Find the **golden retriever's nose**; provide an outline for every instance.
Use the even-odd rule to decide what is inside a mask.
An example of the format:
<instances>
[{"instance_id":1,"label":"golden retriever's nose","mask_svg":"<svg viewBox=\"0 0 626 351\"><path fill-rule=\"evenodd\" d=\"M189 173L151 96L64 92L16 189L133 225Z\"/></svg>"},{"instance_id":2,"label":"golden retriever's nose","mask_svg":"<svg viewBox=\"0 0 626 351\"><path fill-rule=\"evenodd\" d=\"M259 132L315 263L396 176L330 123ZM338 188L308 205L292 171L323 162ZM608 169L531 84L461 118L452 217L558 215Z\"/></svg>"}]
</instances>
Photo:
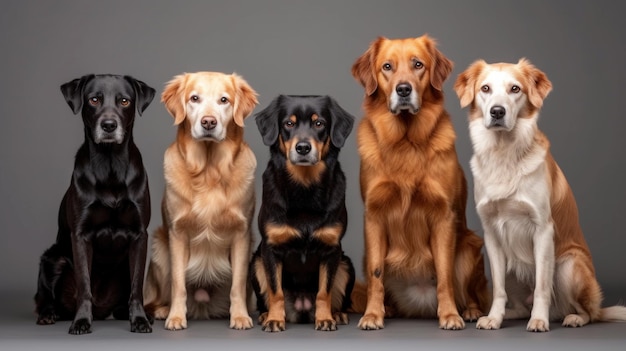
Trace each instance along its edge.
<instances>
[{"instance_id":1,"label":"golden retriever's nose","mask_svg":"<svg viewBox=\"0 0 626 351\"><path fill-rule=\"evenodd\" d=\"M217 125L217 120L215 117L211 116L206 116L201 119L201 123L202 127L206 130L210 130L214 129Z\"/></svg>"},{"instance_id":2,"label":"golden retriever's nose","mask_svg":"<svg viewBox=\"0 0 626 351\"><path fill-rule=\"evenodd\" d=\"M412 90L412 88L410 84L406 83L401 83L396 86L396 90L397 94L401 97L407 97L411 94Z\"/></svg>"}]
</instances>

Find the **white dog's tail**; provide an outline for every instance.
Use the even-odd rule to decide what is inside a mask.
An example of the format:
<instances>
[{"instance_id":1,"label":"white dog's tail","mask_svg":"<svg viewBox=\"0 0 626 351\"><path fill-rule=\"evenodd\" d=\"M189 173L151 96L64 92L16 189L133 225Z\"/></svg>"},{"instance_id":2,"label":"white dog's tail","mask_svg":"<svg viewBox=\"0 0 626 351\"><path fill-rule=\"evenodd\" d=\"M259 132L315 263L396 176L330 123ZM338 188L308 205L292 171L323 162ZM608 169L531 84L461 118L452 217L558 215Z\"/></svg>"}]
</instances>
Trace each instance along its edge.
<instances>
[{"instance_id":1,"label":"white dog's tail","mask_svg":"<svg viewBox=\"0 0 626 351\"><path fill-rule=\"evenodd\" d=\"M626 306L616 305L610 307L602 308L600 314L599 321L608 322L626 322Z\"/></svg>"}]
</instances>

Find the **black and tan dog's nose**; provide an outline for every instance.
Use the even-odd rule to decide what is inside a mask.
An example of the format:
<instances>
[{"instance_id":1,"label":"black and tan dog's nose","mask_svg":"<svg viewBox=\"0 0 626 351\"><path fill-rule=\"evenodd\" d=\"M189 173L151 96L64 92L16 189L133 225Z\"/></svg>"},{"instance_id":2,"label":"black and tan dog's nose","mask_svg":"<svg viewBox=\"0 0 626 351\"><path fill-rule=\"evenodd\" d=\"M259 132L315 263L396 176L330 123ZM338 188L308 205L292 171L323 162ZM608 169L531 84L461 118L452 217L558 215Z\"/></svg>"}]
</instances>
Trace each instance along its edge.
<instances>
[{"instance_id":1,"label":"black and tan dog's nose","mask_svg":"<svg viewBox=\"0 0 626 351\"><path fill-rule=\"evenodd\" d=\"M201 119L201 123L202 127L206 130L210 130L214 129L217 125L217 120L215 117L211 116L206 116Z\"/></svg>"},{"instance_id":2,"label":"black and tan dog's nose","mask_svg":"<svg viewBox=\"0 0 626 351\"><path fill-rule=\"evenodd\" d=\"M298 142L295 147L296 152L301 155L307 155L311 150L311 144L308 142Z\"/></svg>"},{"instance_id":3,"label":"black and tan dog's nose","mask_svg":"<svg viewBox=\"0 0 626 351\"><path fill-rule=\"evenodd\" d=\"M406 83L401 83L396 86L396 90L397 94L401 97L407 97L411 94L412 90L412 88L410 84Z\"/></svg>"},{"instance_id":4,"label":"black and tan dog's nose","mask_svg":"<svg viewBox=\"0 0 626 351\"><path fill-rule=\"evenodd\" d=\"M501 119L505 116L506 112L506 109L502 106L497 105L490 108L490 116L495 119Z\"/></svg>"},{"instance_id":5,"label":"black and tan dog's nose","mask_svg":"<svg viewBox=\"0 0 626 351\"><path fill-rule=\"evenodd\" d=\"M110 133L116 130L118 125L116 120L112 119L105 119L101 121L100 126L105 132Z\"/></svg>"}]
</instances>

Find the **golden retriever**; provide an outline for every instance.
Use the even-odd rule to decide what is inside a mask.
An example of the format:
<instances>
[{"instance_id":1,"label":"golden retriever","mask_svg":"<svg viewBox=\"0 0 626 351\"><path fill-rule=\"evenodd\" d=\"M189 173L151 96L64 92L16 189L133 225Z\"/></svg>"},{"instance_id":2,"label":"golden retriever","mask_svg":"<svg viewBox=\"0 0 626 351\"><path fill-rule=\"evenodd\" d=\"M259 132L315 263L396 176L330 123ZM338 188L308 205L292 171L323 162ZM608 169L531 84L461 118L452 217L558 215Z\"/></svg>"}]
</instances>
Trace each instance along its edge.
<instances>
[{"instance_id":1,"label":"golden retriever","mask_svg":"<svg viewBox=\"0 0 626 351\"><path fill-rule=\"evenodd\" d=\"M462 329L465 325L464 320L476 320L487 307L489 295L481 250L483 245L482 239L467 228L465 211L467 194L465 178L455 151L455 133L449 116L444 108L443 83L452 69L452 62L437 49L434 41L426 35L418 38L396 39L378 38L353 65L352 74L365 88L364 110L365 114L358 128L357 142L361 160L360 176L362 197L365 205L365 248L364 271L367 287L365 312L358 325L362 329L379 329L384 327L384 316L439 318L439 327L443 329ZM358 312L363 304L363 286L355 287L353 309Z\"/></svg>"},{"instance_id":2,"label":"golden retriever","mask_svg":"<svg viewBox=\"0 0 626 351\"><path fill-rule=\"evenodd\" d=\"M626 307L618 306L601 309L602 293L595 276L592 260L579 223L577 207L573 194L565 177L550 153L548 139L537 127L538 113L552 86L546 75L524 58L516 64L504 63L488 64L480 59L461 73L454 85L462 107L470 105L469 126L474 152L471 163L475 184L476 207L485 232L485 244L490 262L493 285L493 303L488 315L479 319L476 327L480 329L499 329L504 318L530 318L526 330L538 332L549 331L549 319L563 319L563 325L569 327L583 326L591 321L626 320Z\"/></svg>"},{"instance_id":3,"label":"golden retriever","mask_svg":"<svg viewBox=\"0 0 626 351\"><path fill-rule=\"evenodd\" d=\"M211 72L196 72L177 76L167 84L162 95L162 101L178 126L177 138L166 151L164 157L165 192L162 204L163 225L154 233L152 256L148 272L145 291L146 302L158 320L166 318L165 328L171 330L187 328L187 318L226 318L230 313L230 328L247 329L253 326L247 307L251 293L247 286L247 270L251 254L251 223L255 205L254 182L256 159L252 151L243 139L244 120L257 104L256 92L240 76Z\"/></svg>"}]
</instances>

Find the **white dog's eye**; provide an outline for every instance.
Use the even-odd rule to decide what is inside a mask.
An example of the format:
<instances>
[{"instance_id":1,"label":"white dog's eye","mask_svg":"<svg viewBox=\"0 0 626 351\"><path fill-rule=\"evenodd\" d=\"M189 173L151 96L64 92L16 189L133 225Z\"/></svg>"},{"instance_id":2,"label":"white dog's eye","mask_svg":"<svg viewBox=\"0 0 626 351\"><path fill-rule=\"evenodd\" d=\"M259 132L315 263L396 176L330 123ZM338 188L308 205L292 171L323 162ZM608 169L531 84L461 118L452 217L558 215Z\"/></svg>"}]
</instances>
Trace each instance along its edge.
<instances>
[{"instance_id":1,"label":"white dog's eye","mask_svg":"<svg viewBox=\"0 0 626 351\"><path fill-rule=\"evenodd\" d=\"M200 98L198 95L193 95L190 97L190 101L195 102L199 102Z\"/></svg>"},{"instance_id":2,"label":"white dog's eye","mask_svg":"<svg viewBox=\"0 0 626 351\"><path fill-rule=\"evenodd\" d=\"M223 97L219 100L223 103L225 103L229 102L228 98L227 97Z\"/></svg>"},{"instance_id":3,"label":"white dog's eye","mask_svg":"<svg viewBox=\"0 0 626 351\"><path fill-rule=\"evenodd\" d=\"M484 85L481 87L481 91L486 93L490 91L490 87L488 85Z\"/></svg>"},{"instance_id":4,"label":"white dog's eye","mask_svg":"<svg viewBox=\"0 0 626 351\"><path fill-rule=\"evenodd\" d=\"M521 89L520 88L519 86L515 85L513 85L510 90L513 93L519 93Z\"/></svg>"},{"instance_id":5,"label":"white dog's eye","mask_svg":"<svg viewBox=\"0 0 626 351\"><path fill-rule=\"evenodd\" d=\"M392 69L392 67L390 63L384 63L382 67L383 70L388 71Z\"/></svg>"}]
</instances>

